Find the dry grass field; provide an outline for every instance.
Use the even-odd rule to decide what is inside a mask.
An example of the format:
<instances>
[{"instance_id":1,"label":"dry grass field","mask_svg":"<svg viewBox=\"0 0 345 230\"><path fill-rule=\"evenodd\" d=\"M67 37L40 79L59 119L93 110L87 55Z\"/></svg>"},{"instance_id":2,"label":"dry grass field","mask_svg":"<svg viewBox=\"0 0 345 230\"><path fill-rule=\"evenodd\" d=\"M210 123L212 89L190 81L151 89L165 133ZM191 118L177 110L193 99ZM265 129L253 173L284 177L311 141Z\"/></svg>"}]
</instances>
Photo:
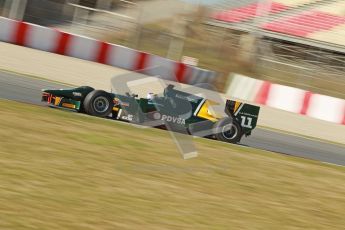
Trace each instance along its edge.
<instances>
[{"instance_id":1,"label":"dry grass field","mask_svg":"<svg viewBox=\"0 0 345 230\"><path fill-rule=\"evenodd\" d=\"M200 230L223 229L342 229L345 224L345 168L320 163L313 161L202 139L194 139L200 156L186 161L181 158L167 131L147 128L140 128L126 124L53 109L0 100L0 229L53 229L57 230L140 229L196 229Z\"/></svg>"}]
</instances>

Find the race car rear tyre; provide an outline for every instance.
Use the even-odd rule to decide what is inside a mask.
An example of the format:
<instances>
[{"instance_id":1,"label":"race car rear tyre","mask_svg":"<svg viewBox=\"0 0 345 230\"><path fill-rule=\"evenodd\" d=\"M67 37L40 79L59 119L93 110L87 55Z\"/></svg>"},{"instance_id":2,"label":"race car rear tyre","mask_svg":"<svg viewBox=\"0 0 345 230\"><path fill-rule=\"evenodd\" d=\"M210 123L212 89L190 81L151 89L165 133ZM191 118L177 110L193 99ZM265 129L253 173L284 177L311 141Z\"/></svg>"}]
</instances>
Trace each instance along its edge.
<instances>
[{"instance_id":1,"label":"race car rear tyre","mask_svg":"<svg viewBox=\"0 0 345 230\"><path fill-rule=\"evenodd\" d=\"M87 95L84 100L83 105L85 112L90 115L100 117L105 117L109 115L112 111L114 104L113 99L110 94L104 91L100 90L94 90Z\"/></svg>"},{"instance_id":2,"label":"race car rear tyre","mask_svg":"<svg viewBox=\"0 0 345 230\"><path fill-rule=\"evenodd\" d=\"M214 125L215 135L216 139L225 142L233 143L237 143L240 142L241 138L242 138L243 134L242 128L238 122L229 117L220 120Z\"/></svg>"}]
</instances>

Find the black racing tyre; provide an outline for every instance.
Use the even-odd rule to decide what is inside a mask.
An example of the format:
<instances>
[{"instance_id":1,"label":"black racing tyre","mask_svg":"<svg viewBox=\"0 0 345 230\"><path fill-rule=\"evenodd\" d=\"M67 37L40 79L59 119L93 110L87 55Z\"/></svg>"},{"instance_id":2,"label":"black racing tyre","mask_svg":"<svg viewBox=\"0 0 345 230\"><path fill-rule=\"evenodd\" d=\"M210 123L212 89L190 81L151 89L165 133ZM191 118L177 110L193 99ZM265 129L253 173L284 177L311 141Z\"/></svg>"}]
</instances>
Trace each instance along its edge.
<instances>
[{"instance_id":1,"label":"black racing tyre","mask_svg":"<svg viewBox=\"0 0 345 230\"><path fill-rule=\"evenodd\" d=\"M89 91L89 93L85 95L81 95L83 96L80 98L79 97L80 103L81 101L80 107L78 111L80 113L86 113L84 107L84 101L87 95L93 91L94 91L94 88L93 88L89 86L82 86L78 87L78 89L82 89L82 91ZM75 99L78 100L78 98Z\"/></svg>"},{"instance_id":2,"label":"black racing tyre","mask_svg":"<svg viewBox=\"0 0 345 230\"><path fill-rule=\"evenodd\" d=\"M101 117L105 117L109 115L112 111L114 104L113 99L110 94L102 90L95 90L91 92L85 97L83 104L83 106L85 113L86 113L93 116Z\"/></svg>"},{"instance_id":3,"label":"black racing tyre","mask_svg":"<svg viewBox=\"0 0 345 230\"><path fill-rule=\"evenodd\" d=\"M215 135L216 139L224 142L233 143L239 143L243 135L242 127L240 125L237 121L229 117L227 117L220 120L214 125Z\"/></svg>"}]
</instances>

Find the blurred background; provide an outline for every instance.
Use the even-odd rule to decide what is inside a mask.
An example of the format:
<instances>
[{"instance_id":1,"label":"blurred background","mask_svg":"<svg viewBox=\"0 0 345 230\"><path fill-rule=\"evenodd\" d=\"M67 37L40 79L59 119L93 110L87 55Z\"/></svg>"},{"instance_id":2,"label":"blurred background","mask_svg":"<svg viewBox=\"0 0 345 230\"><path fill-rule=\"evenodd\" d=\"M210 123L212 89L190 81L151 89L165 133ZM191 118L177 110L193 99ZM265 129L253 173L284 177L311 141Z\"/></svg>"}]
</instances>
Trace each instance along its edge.
<instances>
[{"instance_id":1,"label":"blurred background","mask_svg":"<svg viewBox=\"0 0 345 230\"><path fill-rule=\"evenodd\" d=\"M345 97L345 0L178 0L0 0L0 12L2 16L60 29L67 32L79 34L155 54L175 60L181 60L189 64L217 71L221 77L217 78L216 84L219 90L223 89L230 73L237 73L286 85L297 87L319 93L341 98Z\"/></svg>"}]
</instances>

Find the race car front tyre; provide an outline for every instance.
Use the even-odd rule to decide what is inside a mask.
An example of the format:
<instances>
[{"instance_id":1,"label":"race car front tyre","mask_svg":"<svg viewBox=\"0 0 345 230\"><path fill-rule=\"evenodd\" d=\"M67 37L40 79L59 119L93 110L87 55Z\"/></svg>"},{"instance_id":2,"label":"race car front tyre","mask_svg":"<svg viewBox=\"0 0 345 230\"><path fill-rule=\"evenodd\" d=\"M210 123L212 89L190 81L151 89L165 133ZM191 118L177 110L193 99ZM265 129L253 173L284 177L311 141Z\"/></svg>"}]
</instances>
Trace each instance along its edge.
<instances>
[{"instance_id":1,"label":"race car front tyre","mask_svg":"<svg viewBox=\"0 0 345 230\"><path fill-rule=\"evenodd\" d=\"M112 111L114 104L113 99L110 94L104 91L100 90L94 90L87 95L84 100L83 105L85 112L90 115L100 117L105 117L109 115Z\"/></svg>"},{"instance_id":2,"label":"race car front tyre","mask_svg":"<svg viewBox=\"0 0 345 230\"><path fill-rule=\"evenodd\" d=\"M89 93L85 95L83 95L81 96L83 97L78 99L81 101L80 107L78 111L80 113L86 113L85 109L84 108L84 101L87 95L93 91L94 91L94 88L93 88L89 86L82 86L77 88L82 89L82 91L87 91L85 92L89 91Z\"/></svg>"},{"instance_id":3,"label":"race car front tyre","mask_svg":"<svg viewBox=\"0 0 345 230\"><path fill-rule=\"evenodd\" d=\"M243 135L243 132L241 127L239 123L235 120L229 117L220 120L214 125L215 135L216 139L224 142L235 143L239 143Z\"/></svg>"}]
</instances>

